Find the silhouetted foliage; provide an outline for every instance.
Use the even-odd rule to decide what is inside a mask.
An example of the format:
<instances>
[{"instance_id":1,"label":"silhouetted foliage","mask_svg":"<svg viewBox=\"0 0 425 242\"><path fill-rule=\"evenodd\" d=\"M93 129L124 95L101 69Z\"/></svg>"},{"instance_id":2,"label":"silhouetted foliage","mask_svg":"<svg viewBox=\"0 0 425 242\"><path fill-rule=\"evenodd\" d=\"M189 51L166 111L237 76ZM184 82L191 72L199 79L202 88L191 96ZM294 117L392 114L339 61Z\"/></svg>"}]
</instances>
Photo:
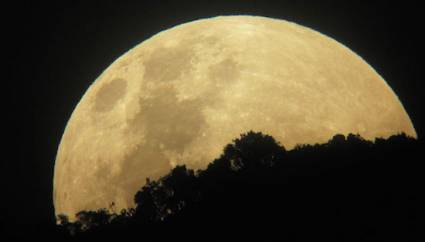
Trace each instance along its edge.
<instances>
[{"instance_id":1,"label":"silhouetted foliage","mask_svg":"<svg viewBox=\"0 0 425 242\"><path fill-rule=\"evenodd\" d=\"M221 156L210 163L206 170L194 171L184 166L177 166L167 175L156 181L147 180L146 184L135 195L136 208L122 211L119 215L110 213L104 209L96 211L83 211L77 214L78 222L70 223L64 215L59 216L60 227L67 227L74 234L73 239L116 238L131 237L163 239L170 238L179 238L187 240L250 239L265 239L276 238L281 239L316 240L320 238L334 241L376 239L385 241L394 240L406 241L410 239L416 239L423 228L418 215L418 208L423 205L422 188L418 185L423 183L422 160L416 157L421 150L419 141L402 134L385 139L376 139L375 142L367 141L358 135L350 134L346 137L342 135L335 135L327 144L299 145L292 150L288 151L270 136L250 131L226 146Z\"/></svg>"}]
</instances>

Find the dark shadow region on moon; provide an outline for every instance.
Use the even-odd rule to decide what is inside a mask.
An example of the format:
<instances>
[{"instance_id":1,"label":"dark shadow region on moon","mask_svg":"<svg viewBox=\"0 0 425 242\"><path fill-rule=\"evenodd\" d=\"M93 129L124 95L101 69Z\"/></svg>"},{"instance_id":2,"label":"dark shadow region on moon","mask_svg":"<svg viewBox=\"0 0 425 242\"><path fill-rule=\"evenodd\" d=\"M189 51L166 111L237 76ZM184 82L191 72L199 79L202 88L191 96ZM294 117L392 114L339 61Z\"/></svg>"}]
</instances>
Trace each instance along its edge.
<instances>
[{"instance_id":1,"label":"dark shadow region on moon","mask_svg":"<svg viewBox=\"0 0 425 242\"><path fill-rule=\"evenodd\" d=\"M96 96L95 101L94 107L96 111L103 112L109 111L112 110L119 100L125 96L127 89L127 84L126 80L119 78L117 78L108 83L107 83L100 88Z\"/></svg>"},{"instance_id":2,"label":"dark shadow region on moon","mask_svg":"<svg viewBox=\"0 0 425 242\"><path fill-rule=\"evenodd\" d=\"M129 125L131 132L135 132L143 135L145 142L137 146L134 151L125 158L122 165L123 170L119 174L126 174L126 179L122 179L121 175L112 178L117 186L130 194L135 192L139 187L145 183L145 179L149 177L154 178L160 176L165 171L171 170L173 167L169 158L166 153L172 153L172 156L182 155L186 149L200 134L203 128L206 124L202 111L203 104L198 100L178 100L176 90L171 86L163 86L152 92L152 96L148 98L139 100L140 104L140 111L133 119L129 120ZM128 199L133 199L129 195Z\"/></svg>"}]
</instances>

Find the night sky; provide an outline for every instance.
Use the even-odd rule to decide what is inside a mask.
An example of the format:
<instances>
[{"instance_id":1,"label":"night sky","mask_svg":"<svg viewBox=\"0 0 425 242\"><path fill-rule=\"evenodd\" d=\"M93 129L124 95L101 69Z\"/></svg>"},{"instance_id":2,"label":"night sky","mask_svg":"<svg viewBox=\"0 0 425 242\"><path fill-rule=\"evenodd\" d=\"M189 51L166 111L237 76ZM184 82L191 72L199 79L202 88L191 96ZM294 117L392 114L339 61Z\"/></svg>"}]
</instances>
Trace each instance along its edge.
<instances>
[{"instance_id":1,"label":"night sky","mask_svg":"<svg viewBox=\"0 0 425 242\"><path fill-rule=\"evenodd\" d=\"M245 14L285 19L311 28L329 36L345 45L365 59L387 82L399 97L411 119L420 138L424 136L424 101L423 58L424 54L423 19L424 8L417 1L233 1L150 1L128 4L117 1L110 3L99 1L63 1L52 3L37 3L33 1L22 1L11 6L2 6L2 40L7 42L3 47L6 54L3 59L7 62L6 77L2 79L7 88L2 89L5 96L3 116L7 121L5 142L7 155L1 159L1 181L6 193L2 192L0 223L33 224L54 220L52 197L53 170L56 152L66 124L75 106L89 86L105 68L126 51L160 31L188 21L220 15Z\"/></svg>"}]
</instances>

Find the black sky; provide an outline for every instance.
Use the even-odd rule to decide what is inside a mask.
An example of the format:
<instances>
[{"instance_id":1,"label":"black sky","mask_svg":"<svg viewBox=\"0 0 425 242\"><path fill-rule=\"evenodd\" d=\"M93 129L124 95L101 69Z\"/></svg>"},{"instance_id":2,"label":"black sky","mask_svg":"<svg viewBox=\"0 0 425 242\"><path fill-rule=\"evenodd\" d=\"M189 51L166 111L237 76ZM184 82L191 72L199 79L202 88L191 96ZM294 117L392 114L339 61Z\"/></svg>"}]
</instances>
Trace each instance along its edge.
<instances>
[{"instance_id":1,"label":"black sky","mask_svg":"<svg viewBox=\"0 0 425 242\"><path fill-rule=\"evenodd\" d=\"M1 162L2 184L7 193L0 203L2 209L7 208L1 219L12 219L19 223L36 223L40 221L53 220L52 187L54 159L65 126L75 106L91 83L105 68L126 51L159 31L192 20L220 15L239 14L259 15L289 20L322 32L347 46L366 60L388 83L398 95L410 116L420 137L424 136L424 102L423 57L424 53L423 20L424 9L418 1L232 1L135 1L131 4L120 1L109 3L102 1L63 1L40 3L33 1L24 1L3 7L2 24L3 39L6 43L3 58L8 63L3 94L6 100L3 105L7 123L5 140L7 154Z\"/></svg>"}]
</instances>

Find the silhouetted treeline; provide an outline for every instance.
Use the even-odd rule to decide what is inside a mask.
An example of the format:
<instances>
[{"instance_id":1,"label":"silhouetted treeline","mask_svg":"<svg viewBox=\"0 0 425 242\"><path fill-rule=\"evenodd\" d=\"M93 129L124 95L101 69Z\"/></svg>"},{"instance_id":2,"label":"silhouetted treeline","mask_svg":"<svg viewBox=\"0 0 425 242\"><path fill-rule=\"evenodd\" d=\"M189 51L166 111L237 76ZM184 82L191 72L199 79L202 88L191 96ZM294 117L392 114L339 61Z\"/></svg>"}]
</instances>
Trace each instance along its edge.
<instances>
[{"instance_id":1,"label":"silhouetted treeline","mask_svg":"<svg viewBox=\"0 0 425 242\"><path fill-rule=\"evenodd\" d=\"M423 213L424 197L422 184L424 180L421 142L402 134L385 139L377 139L373 142L367 141L357 135L336 135L326 144L302 145L288 151L270 136L254 132L248 132L225 147L222 155L203 170L194 171L184 166L177 166L167 175L156 181L149 180L135 196L136 209L123 210L120 214L111 214L106 210L80 212L77 216L80 220L70 224L64 215L59 218L62 225L58 227L62 239L91 241L95 240L133 238L152 240L174 239L178 241L193 240L259 240L280 239L315 241L322 239L329 241L357 241L361 240L402 241L421 241L425 227Z\"/></svg>"}]
</instances>

